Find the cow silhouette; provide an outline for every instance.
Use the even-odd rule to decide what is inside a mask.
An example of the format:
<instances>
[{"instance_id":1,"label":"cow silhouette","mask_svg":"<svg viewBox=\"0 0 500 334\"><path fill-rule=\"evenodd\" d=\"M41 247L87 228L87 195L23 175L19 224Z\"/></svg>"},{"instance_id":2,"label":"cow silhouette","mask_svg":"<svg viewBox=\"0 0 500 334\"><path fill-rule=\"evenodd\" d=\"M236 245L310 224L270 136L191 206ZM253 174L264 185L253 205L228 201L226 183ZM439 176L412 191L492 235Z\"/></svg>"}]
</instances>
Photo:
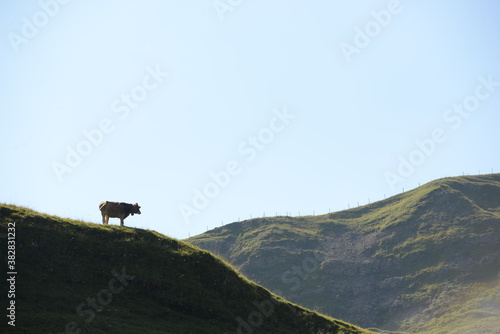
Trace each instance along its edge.
<instances>
[{"instance_id":1,"label":"cow silhouette","mask_svg":"<svg viewBox=\"0 0 500 334\"><path fill-rule=\"evenodd\" d=\"M124 219L131 215L137 214L141 214L140 207L137 203L131 204L120 202L116 202L104 201L99 206L102 216L103 225L107 225L110 217L113 218L120 218L120 226L124 226Z\"/></svg>"}]
</instances>

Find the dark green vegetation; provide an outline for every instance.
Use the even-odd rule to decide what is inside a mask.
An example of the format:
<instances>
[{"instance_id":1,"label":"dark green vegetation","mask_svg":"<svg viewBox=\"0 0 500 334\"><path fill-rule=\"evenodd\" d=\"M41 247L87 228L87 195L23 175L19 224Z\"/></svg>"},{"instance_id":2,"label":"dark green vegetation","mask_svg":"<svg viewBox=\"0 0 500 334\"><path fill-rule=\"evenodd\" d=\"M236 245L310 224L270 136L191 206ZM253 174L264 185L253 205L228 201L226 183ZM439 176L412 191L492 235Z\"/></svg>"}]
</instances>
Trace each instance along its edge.
<instances>
[{"instance_id":1,"label":"dark green vegetation","mask_svg":"<svg viewBox=\"0 0 500 334\"><path fill-rule=\"evenodd\" d=\"M163 333L236 333L241 326L241 333L369 333L356 327L318 314L287 302L243 277L224 261L204 251L183 242L172 239L151 231L109 225L105 226L81 222L38 213L25 208L0 204L0 243L2 258L2 272L7 273L7 240L5 236L8 224L16 222L16 267L17 275L15 289L16 315L15 328L7 325L7 289L2 288L2 316L1 333Z\"/></svg>"},{"instance_id":2,"label":"dark green vegetation","mask_svg":"<svg viewBox=\"0 0 500 334\"><path fill-rule=\"evenodd\" d=\"M471 334L500 333L500 174L441 179L379 202L353 209L321 216L264 218L231 224L189 239L191 243L220 255L235 266L251 279L290 300L301 305L364 327L409 333L464 333Z\"/></svg>"}]
</instances>

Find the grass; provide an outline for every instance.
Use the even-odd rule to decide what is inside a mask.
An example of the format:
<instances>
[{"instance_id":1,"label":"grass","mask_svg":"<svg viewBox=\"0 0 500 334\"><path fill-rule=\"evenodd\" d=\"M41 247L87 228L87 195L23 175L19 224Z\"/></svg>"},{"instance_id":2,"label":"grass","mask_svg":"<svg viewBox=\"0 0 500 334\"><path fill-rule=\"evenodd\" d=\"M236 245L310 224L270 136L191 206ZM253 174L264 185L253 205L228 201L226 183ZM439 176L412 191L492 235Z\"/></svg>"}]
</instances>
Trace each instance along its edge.
<instances>
[{"instance_id":1,"label":"grass","mask_svg":"<svg viewBox=\"0 0 500 334\"><path fill-rule=\"evenodd\" d=\"M327 314L370 328L381 328L386 331L413 333L493 333L500 315L498 302L487 304L491 295L498 296L499 269L500 253L500 174L438 179L415 189L369 205L321 216L260 218L224 226L187 240L191 243L222 256L248 276L273 291L281 290L292 301ZM288 272L291 268L303 266L304 261L314 257L314 252L319 252L318 265L307 277L293 276Z\"/></svg>"},{"instance_id":2,"label":"grass","mask_svg":"<svg viewBox=\"0 0 500 334\"><path fill-rule=\"evenodd\" d=\"M0 226L3 232L11 222L16 222L16 333L60 333L64 332L87 333L192 333L196 334L227 333L236 333L238 328L238 318L248 322L249 316L260 310L254 304L272 304L273 310L252 328L259 333L369 333L362 329L308 310L288 302L250 281L222 259L196 247L151 231L111 225L98 225L39 213L29 209L0 203ZM6 244L0 239L2 259L6 259ZM120 274L126 275L126 284L116 278ZM2 305L7 305L6 295L2 294Z\"/></svg>"}]
</instances>

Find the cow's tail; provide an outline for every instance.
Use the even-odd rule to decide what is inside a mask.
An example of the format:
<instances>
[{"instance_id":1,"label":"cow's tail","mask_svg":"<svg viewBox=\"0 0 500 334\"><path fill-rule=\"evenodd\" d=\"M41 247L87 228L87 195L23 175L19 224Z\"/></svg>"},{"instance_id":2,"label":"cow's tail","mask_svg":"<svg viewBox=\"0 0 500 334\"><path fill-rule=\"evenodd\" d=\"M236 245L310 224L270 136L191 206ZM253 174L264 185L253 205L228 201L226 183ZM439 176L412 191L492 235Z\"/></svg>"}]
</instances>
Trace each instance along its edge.
<instances>
[{"instance_id":1,"label":"cow's tail","mask_svg":"<svg viewBox=\"0 0 500 334\"><path fill-rule=\"evenodd\" d=\"M102 210L102 209L107 203L107 201L104 202L103 202L99 205L99 209Z\"/></svg>"}]
</instances>

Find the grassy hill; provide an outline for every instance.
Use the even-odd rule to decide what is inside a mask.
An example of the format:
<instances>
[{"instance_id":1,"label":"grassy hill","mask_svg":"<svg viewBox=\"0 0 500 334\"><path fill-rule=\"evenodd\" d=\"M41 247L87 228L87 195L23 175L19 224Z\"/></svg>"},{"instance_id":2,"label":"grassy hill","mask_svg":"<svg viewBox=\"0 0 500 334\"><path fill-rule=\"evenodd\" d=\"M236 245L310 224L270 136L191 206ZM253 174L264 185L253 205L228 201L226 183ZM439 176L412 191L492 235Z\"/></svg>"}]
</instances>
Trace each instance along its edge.
<instances>
[{"instance_id":1,"label":"grassy hill","mask_svg":"<svg viewBox=\"0 0 500 334\"><path fill-rule=\"evenodd\" d=\"M3 319L0 333L190 333L198 334L208 333L369 333L352 325L326 317L290 303L249 281L221 259L186 243L150 231L109 225L104 226L50 216L12 205L0 204L0 240L3 272L7 272L7 239L5 235L9 223L15 223L16 250L15 269L17 273L14 287L16 312L15 327L7 326L6 309L11 299L7 299L7 287L2 294Z\"/></svg>"},{"instance_id":2,"label":"grassy hill","mask_svg":"<svg viewBox=\"0 0 500 334\"><path fill-rule=\"evenodd\" d=\"M471 334L500 333L500 174L439 179L408 192L362 207L321 216L261 218L227 225L189 239L191 243L220 255L256 282L296 303L365 327L408 333L466 333Z\"/></svg>"}]
</instances>

